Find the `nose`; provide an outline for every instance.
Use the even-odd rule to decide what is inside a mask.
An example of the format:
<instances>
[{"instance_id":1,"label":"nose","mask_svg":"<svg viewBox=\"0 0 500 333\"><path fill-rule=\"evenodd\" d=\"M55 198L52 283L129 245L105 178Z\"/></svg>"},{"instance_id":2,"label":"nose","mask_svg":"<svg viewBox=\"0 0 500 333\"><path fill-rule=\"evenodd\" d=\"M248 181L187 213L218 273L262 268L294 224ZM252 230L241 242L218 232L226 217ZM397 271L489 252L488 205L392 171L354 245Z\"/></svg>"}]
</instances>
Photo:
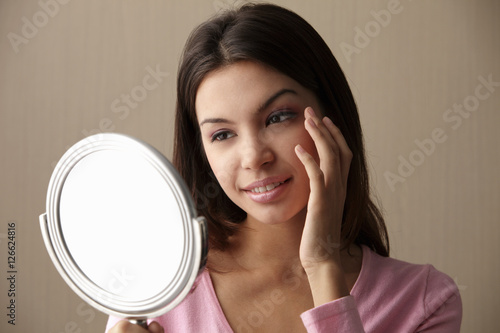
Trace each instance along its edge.
<instances>
[{"instance_id":1,"label":"nose","mask_svg":"<svg viewBox=\"0 0 500 333\"><path fill-rule=\"evenodd\" d=\"M262 140L260 140L258 136L254 138L247 138L243 141L242 146L239 150L239 153L241 157L241 164L242 168L247 169L259 169L264 165L268 164L273 161L275 157L270 145Z\"/></svg>"}]
</instances>

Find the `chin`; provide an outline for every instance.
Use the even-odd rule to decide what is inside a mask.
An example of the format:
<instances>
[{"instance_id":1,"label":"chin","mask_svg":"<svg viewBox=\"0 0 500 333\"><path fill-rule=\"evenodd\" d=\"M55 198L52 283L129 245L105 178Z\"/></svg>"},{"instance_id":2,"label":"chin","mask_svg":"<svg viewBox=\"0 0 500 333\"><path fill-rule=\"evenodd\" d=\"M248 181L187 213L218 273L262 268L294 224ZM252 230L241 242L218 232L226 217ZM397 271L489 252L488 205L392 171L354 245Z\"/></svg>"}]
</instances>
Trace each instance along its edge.
<instances>
[{"instance_id":1,"label":"chin","mask_svg":"<svg viewBox=\"0 0 500 333\"><path fill-rule=\"evenodd\" d=\"M271 213L260 212L257 214L247 214L250 218L263 224L268 225L278 225L282 224L289 223L293 220L298 218L302 218L302 222L305 218L306 208L304 207L303 209L297 212L294 212L290 210L286 210L282 212L278 212L274 211Z\"/></svg>"}]
</instances>

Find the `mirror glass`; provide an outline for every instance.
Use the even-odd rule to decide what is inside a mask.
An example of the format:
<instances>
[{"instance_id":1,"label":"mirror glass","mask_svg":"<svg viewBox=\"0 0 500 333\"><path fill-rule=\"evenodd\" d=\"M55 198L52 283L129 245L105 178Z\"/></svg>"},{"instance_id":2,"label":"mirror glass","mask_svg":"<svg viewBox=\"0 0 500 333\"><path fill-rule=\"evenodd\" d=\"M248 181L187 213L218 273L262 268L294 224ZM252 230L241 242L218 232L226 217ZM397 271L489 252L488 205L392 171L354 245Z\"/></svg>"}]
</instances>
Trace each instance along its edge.
<instances>
[{"instance_id":1,"label":"mirror glass","mask_svg":"<svg viewBox=\"0 0 500 333\"><path fill-rule=\"evenodd\" d=\"M105 290L131 300L139 300L155 296L165 288L165 282L173 279L181 262L184 245L184 233L182 221L177 201L168 185L154 167L144 160L124 151L105 150L91 153L73 167L65 181L60 200L60 222L63 236L71 256L82 272L98 286Z\"/></svg>"}]
</instances>

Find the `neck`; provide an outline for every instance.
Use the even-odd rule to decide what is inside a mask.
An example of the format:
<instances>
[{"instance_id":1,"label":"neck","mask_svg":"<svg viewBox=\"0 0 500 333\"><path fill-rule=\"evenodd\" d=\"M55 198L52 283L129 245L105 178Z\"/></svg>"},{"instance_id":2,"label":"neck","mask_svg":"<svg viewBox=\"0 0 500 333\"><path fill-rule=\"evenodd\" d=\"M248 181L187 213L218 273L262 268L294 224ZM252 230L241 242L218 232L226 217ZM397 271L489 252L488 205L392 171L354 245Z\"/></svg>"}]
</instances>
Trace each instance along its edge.
<instances>
[{"instance_id":1,"label":"neck","mask_svg":"<svg viewBox=\"0 0 500 333\"><path fill-rule=\"evenodd\" d=\"M243 222L236 235L231 238L229 251L231 255L243 269L252 270L258 270L262 268L277 270L288 270L291 266L296 266L299 261L299 250L306 213L306 208L291 219L278 224L266 224L259 221L250 216Z\"/></svg>"},{"instance_id":2,"label":"neck","mask_svg":"<svg viewBox=\"0 0 500 333\"><path fill-rule=\"evenodd\" d=\"M266 271L272 274L280 274L293 271L297 274L303 274L299 257L299 250L306 213L306 208L292 219L278 224L265 224L249 216L241 225L237 233L229 239L230 245L224 252L210 251L209 258L214 264L215 271L226 272L238 270L261 272ZM343 250L341 254L342 265L347 273L358 273L361 266L361 247L352 244L349 249Z\"/></svg>"}]
</instances>

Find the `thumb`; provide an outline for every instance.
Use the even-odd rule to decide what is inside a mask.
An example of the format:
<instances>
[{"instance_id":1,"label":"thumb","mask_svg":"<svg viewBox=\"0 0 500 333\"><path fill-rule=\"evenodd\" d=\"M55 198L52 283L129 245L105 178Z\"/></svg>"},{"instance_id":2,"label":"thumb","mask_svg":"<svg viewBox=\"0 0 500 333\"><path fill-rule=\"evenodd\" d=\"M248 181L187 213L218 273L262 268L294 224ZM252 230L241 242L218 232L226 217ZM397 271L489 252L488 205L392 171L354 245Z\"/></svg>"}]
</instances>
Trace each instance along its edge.
<instances>
[{"instance_id":1,"label":"thumb","mask_svg":"<svg viewBox=\"0 0 500 333\"><path fill-rule=\"evenodd\" d=\"M163 328L158 322L154 321L148 325L148 331L152 333L164 333L164 329Z\"/></svg>"}]
</instances>

